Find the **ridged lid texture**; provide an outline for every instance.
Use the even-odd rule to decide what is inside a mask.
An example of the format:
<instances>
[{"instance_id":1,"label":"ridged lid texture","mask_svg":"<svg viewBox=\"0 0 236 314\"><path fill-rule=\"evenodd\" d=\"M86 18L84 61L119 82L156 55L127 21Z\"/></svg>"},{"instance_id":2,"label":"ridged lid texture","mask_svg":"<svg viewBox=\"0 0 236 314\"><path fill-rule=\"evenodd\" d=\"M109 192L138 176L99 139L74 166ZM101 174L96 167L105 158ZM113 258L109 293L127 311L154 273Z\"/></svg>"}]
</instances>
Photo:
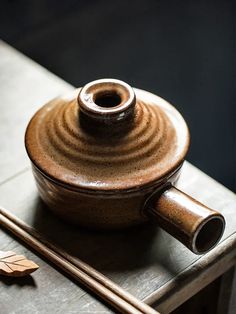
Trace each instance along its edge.
<instances>
[{"instance_id":1,"label":"ridged lid texture","mask_svg":"<svg viewBox=\"0 0 236 314\"><path fill-rule=\"evenodd\" d=\"M133 89L124 82L111 79L104 79L89 83L81 89L76 91L78 97L57 98L48 103L36 113L29 123L26 133L25 142L28 155L37 168L48 177L61 183L83 190L95 190L106 193L116 190L124 191L143 188L157 184L181 165L187 152L189 144L189 135L187 127L182 117L175 108L161 98L150 93L137 89Z\"/></svg>"}]
</instances>

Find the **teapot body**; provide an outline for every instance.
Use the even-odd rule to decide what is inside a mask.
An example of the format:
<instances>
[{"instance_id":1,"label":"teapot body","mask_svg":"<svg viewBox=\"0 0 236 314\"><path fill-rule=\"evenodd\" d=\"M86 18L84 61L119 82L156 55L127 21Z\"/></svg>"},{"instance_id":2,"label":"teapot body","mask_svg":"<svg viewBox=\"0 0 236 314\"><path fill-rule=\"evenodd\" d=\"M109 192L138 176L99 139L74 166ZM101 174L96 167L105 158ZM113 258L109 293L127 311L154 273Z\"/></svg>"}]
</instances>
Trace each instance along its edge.
<instances>
[{"instance_id":1,"label":"teapot body","mask_svg":"<svg viewBox=\"0 0 236 314\"><path fill-rule=\"evenodd\" d=\"M144 223L150 220L154 221L196 254L201 254L206 252L216 245L223 233L225 225L224 217L218 212L207 207L175 187L182 166L189 147L190 138L188 128L181 114L171 105L159 96L137 89L133 89L127 84L121 81L112 79L103 79L89 83L79 90L75 91L75 95L54 99L39 110L30 121L26 131L25 144L27 152L31 160L34 175L40 196L50 209L63 219L72 223L91 228L102 229L114 229L123 228Z\"/></svg>"},{"instance_id":2,"label":"teapot body","mask_svg":"<svg viewBox=\"0 0 236 314\"><path fill-rule=\"evenodd\" d=\"M88 228L97 229L121 229L136 225L142 224L150 220L148 216L143 213L144 207L148 199L152 194L162 190L167 185L175 185L181 172L181 167L161 183L154 187L140 191L126 192L124 193L118 192L110 194L88 193L66 186L64 186L57 182L47 177L43 174L32 164L33 173L39 193L41 198L51 211L64 220L70 223Z\"/></svg>"}]
</instances>

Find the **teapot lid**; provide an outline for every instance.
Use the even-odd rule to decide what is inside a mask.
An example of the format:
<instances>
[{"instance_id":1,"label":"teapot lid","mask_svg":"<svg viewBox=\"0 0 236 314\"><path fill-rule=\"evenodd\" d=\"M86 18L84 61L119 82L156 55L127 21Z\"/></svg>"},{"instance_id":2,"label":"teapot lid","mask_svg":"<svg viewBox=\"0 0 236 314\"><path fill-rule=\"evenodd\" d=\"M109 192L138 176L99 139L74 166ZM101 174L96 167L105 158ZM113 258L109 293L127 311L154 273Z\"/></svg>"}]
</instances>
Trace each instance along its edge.
<instances>
[{"instance_id":1,"label":"teapot lid","mask_svg":"<svg viewBox=\"0 0 236 314\"><path fill-rule=\"evenodd\" d=\"M188 129L184 120L178 111L166 101L155 95L139 89L133 89L127 84L119 80L111 79L100 79L87 84L81 89L74 91L78 94L77 98L73 95L52 100L39 110L30 121L26 131L25 142L28 155L33 163L44 175L61 184L85 191L95 191L105 193L117 191L126 191L149 187L157 184L170 175L182 164L189 146L189 136Z\"/></svg>"}]
</instances>

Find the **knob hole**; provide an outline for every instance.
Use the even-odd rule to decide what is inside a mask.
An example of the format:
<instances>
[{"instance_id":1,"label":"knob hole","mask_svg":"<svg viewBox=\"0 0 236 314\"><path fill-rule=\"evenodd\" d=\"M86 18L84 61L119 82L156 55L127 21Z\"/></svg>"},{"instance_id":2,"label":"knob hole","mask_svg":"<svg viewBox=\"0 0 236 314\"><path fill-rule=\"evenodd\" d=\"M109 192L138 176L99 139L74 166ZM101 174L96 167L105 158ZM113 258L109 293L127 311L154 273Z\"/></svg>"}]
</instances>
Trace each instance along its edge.
<instances>
[{"instance_id":1,"label":"knob hole","mask_svg":"<svg viewBox=\"0 0 236 314\"><path fill-rule=\"evenodd\" d=\"M109 92L104 92L96 94L95 97L94 101L97 106L108 108L115 107L121 104L121 99L120 95L115 92L107 91Z\"/></svg>"}]
</instances>

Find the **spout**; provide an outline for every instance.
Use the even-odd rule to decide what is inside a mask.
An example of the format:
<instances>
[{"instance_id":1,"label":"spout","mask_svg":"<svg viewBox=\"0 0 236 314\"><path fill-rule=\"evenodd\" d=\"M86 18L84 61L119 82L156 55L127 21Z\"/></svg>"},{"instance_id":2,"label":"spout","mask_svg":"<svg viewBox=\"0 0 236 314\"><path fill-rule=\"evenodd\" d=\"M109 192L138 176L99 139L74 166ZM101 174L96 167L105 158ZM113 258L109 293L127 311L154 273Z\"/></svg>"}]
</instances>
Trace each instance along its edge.
<instances>
[{"instance_id":1,"label":"spout","mask_svg":"<svg viewBox=\"0 0 236 314\"><path fill-rule=\"evenodd\" d=\"M225 218L218 212L211 209L174 187L171 187L163 192L160 197L154 196L149 200L145 209L148 216L157 221L160 226L196 254L202 254L212 249L220 240L223 234L225 226Z\"/></svg>"}]
</instances>

